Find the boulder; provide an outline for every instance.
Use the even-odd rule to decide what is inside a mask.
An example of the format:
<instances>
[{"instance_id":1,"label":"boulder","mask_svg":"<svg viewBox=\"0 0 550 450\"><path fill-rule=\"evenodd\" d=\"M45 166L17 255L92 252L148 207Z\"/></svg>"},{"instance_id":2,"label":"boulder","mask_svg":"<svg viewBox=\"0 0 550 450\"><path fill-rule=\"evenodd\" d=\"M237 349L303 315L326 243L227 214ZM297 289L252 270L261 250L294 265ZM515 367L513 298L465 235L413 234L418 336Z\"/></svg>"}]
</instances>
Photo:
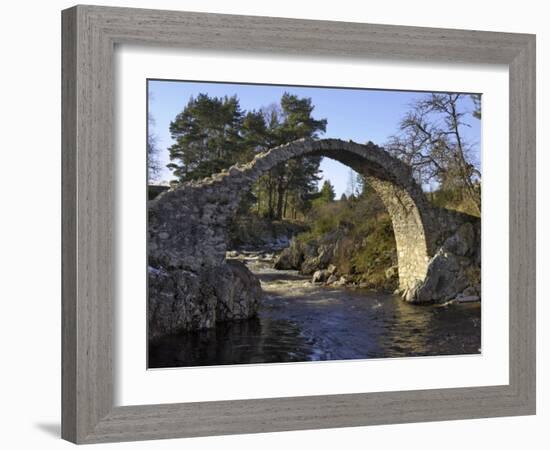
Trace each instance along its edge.
<instances>
[{"instance_id":1,"label":"boulder","mask_svg":"<svg viewBox=\"0 0 550 450\"><path fill-rule=\"evenodd\" d=\"M170 269L149 267L148 302L148 327L149 339L154 339L158 337L183 331L203 329L213 327L218 321L246 319L255 316L260 304L262 293L259 281L240 261L231 260L219 266L205 267L198 273L180 269Z\"/></svg>"},{"instance_id":2,"label":"boulder","mask_svg":"<svg viewBox=\"0 0 550 450\"><path fill-rule=\"evenodd\" d=\"M215 321L219 321L245 319L255 316L259 307L262 295L261 285L259 281L242 262L231 260L224 265L222 270L216 271L218 281L215 285L216 299L217 297Z\"/></svg>"},{"instance_id":3,"label":"boulder","mask_svg":"<svg viewBox=\"0 0 550 450\"><path fill-rule=\"evenodd\" d=\"M480 260L479 229L469 222L465 222L457 228L455 232L445 240L443 244L431 259L428 264L426 275L423 281L419 280L403 292L403 298L407 301L413 303L444 303L452 300L461 301L466 298L470 301L478 301L480 292L479 286L480 280Z\"/></svg>"},{"instance_id":4,"label":"boulder","mask_svg":"<svg viewBox=\"0 0 550 450\"><path fill-rule=\"evenodd\" d=\"M330 269L331 273L335 273L337 269L333 262L340 243L345 235L343 229L339 229L328 233L320 239L311 239L306 242L298 241L295 239L292 240L289 247L280 253L275 262L274 268L278 270L288 270L290 269L299 270L302 275L313 275L316 271L321 270Z\"/></svg>"},{"instance_id":5,"label":"boulder","mask_svg":"<svg viewBox=\"0 0 550 450\"><path fill-rule=\"evenodd\" d=\"M398 267L399 266L395 265L385 270L385 277L387 280L390 279L396 278L398 275Z\"/></svg>"},{"instance_id":6,"label":"boulder","mask_svg":"<svg viewBox=\"0 0 550 450\"><path fill-rule=\"evenodd\" d=\"M290 246L283 250L275 259L274 268L278 270L299 270L304 260L304 247L301 242L294 239L291 239Z\"/></svg>"},{"instance_id":7,"label":"boulder","mask_svg":"<svg viewBox=\"0 0 550 450\"><path fill-rule=\"evenodd\" d=\"M453 299L469 285L469 282L464 269L470 265L470 261L466 258L445 252L441 248L430 261L428 265L427 274L423 282L418 282L404 293L405 300L412 303L420 303L443 302Z\"/></svg>"},{"instance_id":8,"label":"boulder","mask_svg":"<svg viewBox=\"0 0 550 450\"><path fill-rule=\"evenodd\" d=\"M312 279L312 283L321 283L327 281L331 275L329 271L325 269L326 270L317 270L313 275Z\"/></svg>"},{"instance_id":9,"label":"boulder","mask_svg":"<svg viewBox=\"0 0 550 450\"><path fill-rule=\"evenodd\" d=\"M328 279L327 278L326 284L332 284L337 282L338 280L338 279L337 275L333 274L331 274Z\"/></svg>"},{"instance_id":10,"label":"boulder","mask_svg":"<svg viewBox=\"0 0 550 450\"><path fill-rule=\"evenodd\" d=\"M474 226L470 223L465 223L460 226L456 232L445 241L442 247L443 251L449 253L459 256L465 256L470 255L474 252L475 235Z\"/></svg>"},{"instance_id":11,"label":"boulder","mask_svg":"<svg viewBox=\"0 0 550 450\"><path fill-rule=\"evenodd\" d=\"M313 274L315 271L327 269L333 257L334 250L334 246L330 244L325 244L317 246L315 242L309 242L306 245L306 250L304 253L304 260L300 269L300 273L307 275Z\"/></svg>"},{"instance_id":12,"label":"boulder","mask_svg":"<svg viewBox=\"0 0 550 450\"><path fill-rule=\"evenodd\" d=\"M348 279L344 276L342 276L334 283L332 283L336 286L343 286L347 284L348 283Z\"/></svg>"}]
</instances>

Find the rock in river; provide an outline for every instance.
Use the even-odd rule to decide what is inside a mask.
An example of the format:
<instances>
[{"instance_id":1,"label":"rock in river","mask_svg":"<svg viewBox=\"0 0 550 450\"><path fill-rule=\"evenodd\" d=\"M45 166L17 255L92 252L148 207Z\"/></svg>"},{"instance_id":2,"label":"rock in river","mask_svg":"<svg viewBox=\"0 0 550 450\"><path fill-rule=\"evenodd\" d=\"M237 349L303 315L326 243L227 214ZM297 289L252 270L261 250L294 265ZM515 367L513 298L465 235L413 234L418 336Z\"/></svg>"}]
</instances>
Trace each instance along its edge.
<instances>
[{"instance_id":1,"label":"rock in river","mask_svg":"<svg viewBox=\"0 0 550 450\"><path fill-rule=\"evenodd\" d=\"M318 270L314 272L312 279L312 283L321 283L327 281L331 274L328 270L324 269L325 270Z\"/></svg>"},{"instance_id":2,"label":"rock in river","mask_svg":"<svg viewBox=\"0 0 550 450\"><path fill-rule=\"evenodd\" d=\"M194 330L212 327L218 321L243 319L255 316L259 307L262 293L259 281L240 261L229 260L224 264L205 268L198 273L182 269L170 269L149 267L148 308L149 339L153 339L160 336L187 330Z\"/></svg>"}]
</instances>

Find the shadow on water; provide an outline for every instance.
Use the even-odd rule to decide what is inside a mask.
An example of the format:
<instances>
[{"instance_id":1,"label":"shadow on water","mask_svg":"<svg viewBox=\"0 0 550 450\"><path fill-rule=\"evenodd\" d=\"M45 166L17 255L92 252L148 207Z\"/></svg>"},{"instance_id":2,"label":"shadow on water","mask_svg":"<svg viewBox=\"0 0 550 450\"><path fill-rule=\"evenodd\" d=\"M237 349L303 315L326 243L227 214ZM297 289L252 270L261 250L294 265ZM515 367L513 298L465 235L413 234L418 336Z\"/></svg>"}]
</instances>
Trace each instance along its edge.
<instances>
[{"instance_id":1,"label":"shadow on water","mask_svg":"<svg viewBox=\"0 0 550 450\"><path fill-rule=\"evenodd\" d=\"M168 337L149 345L149 368L170 367L200 366L229 364L308 361L311 350L306 339L302 337L299 326L290 321L280 320L266 321L259 318L246 320L230 323L218 323L215 328L185 333Z\"/></svg>"},{"instance_id":2,"label":"shadow on water","mask_svg":"<svg viewBox=\"0 0 550 450\"><path fill-rule=\"evenodd\" d=\"M402 301L398 296L370 291L325 287L311 284L308 279L294 271L275 271L262 262L254 261L248 266L261 280L264 298L258 317L240 322L218 324L215 328L165 337L149 345L149 368L287 362L424 356L478 354L481 346L481 308L479 303L442 306L414 306Z\"/></svg>"}]
</instances>

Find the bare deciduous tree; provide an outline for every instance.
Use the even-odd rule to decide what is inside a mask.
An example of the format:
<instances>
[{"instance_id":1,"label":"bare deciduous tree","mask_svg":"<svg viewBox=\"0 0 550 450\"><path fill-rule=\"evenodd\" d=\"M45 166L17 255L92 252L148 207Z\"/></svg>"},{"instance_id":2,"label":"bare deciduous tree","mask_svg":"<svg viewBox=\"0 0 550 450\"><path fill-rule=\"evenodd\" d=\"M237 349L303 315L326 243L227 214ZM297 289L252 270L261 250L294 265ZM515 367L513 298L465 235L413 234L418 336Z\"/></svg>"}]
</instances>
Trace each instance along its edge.
<instances>
[{"instance_id":1,"label":"bare deciduous tree","mask_svg":"<svg viewBox=\"0 0 550 450\"><path fill-rule=\"evenodd\" d=\"M469 126L463 120L464 115L468 113L459 108L459 100L467 96L463 94L448 93L442 94L429 94L426 98L416 102L400 123L399 134L392 136L385 148L393 155L401 159L413 167L417 180L423 184L437 183L442 188L460 189L471 202L477 213L481 212L480 185L481 174L473 163L472 146L463 136L463 128ZM481 117L481 113L474 101L474 110L472 114L476 117Z\"/></svg>"}]
</instances>

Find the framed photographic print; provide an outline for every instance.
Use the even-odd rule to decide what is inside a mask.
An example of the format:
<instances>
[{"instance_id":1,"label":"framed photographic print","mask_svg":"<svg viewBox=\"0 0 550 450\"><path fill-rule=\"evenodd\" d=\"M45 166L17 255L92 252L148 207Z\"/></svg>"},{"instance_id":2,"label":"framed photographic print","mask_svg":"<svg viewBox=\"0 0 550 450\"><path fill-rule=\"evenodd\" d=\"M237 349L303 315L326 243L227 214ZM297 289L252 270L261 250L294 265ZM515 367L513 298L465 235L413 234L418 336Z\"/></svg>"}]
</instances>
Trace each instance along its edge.
<instances>
[{"instance_id":1,"label":"framed photographic print","mask_svg":"<svg viewBox=\"0 0 550 450\"><path fill-rule=\"evenodd\" d=\"M80 443L200 436L531 414L535 412L535 44L533 35L86 6L63 10L63 438Z\"/></svg>"}]
</instances>

